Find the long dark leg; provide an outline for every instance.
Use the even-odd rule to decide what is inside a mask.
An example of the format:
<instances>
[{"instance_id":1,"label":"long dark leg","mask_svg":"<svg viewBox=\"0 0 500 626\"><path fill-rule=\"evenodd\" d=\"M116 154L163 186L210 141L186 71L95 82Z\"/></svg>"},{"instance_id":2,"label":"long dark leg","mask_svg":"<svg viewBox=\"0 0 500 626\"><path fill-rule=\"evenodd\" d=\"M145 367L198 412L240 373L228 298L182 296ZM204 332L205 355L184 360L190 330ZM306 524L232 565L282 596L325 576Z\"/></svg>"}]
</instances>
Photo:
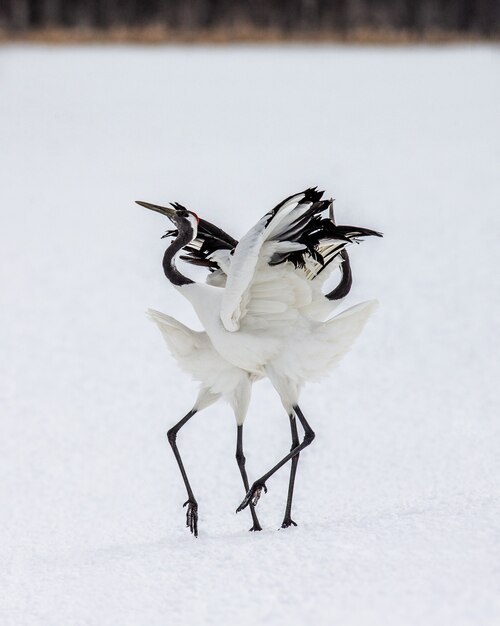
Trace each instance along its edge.
<instances>
[{"instance_id":1,"label":"long dark leg","mask_svg":"<svg viewBox=\"0 0 500 626\"><path fill-rule=\"evenodd\" d=\"M237 425L237 437L236 458L246 492L249 490L249 484L245 466L246 459L243 452L243 425ZM251 515L252 515L253 525L249 530L252 531L258 531L262 530L256 513L254 503L249 504Z\"/></svg>"},{"instance_id":2,"label":"long dark leg","mask_svg":"<svg viewBox=\"0 0 500 626\"><path fill-rule=\"evenodd\" d=\"M292 525L296 526L297 525L291 518L291 513L294 485L300 453L292 457L287 501L285 513L281 528L287 528ZM299 445L298 433L295 416L292 412L289 416L291 429L292 441L291 452Z\"/></svg>"},{"instance_id":3,"label":"long dark leg","mask_svg":"<svg viewBox=\"0 0 500 626\"><path fill-rule=\"evenodd\" d=\"M266 481L278 470L291 459L295 457L314 440L315 434L297 404L293 408L305 432L303 441L296 447L270 470L259 479L255 481L237 510L237 512L241 511L252 502L256 506L263 489L267 493Z\"/></svg>"},{"instance_id":4,"label":"long dark leg","mask_svg":"<svg viewBox=\"0 0 500 626\"><path fill-rule=\"evenodd\" d=\"M188 495L188 500L183 504L184 508L187 504L186 519L186 526L190 528L191 533L196 537L198 536L198 506L189 482L180 454L176 442L177 432L194 416L197 411L193 408L189 413L170 429L166 435L171 446L178 464Z\"/></svg>"}]
</instances>

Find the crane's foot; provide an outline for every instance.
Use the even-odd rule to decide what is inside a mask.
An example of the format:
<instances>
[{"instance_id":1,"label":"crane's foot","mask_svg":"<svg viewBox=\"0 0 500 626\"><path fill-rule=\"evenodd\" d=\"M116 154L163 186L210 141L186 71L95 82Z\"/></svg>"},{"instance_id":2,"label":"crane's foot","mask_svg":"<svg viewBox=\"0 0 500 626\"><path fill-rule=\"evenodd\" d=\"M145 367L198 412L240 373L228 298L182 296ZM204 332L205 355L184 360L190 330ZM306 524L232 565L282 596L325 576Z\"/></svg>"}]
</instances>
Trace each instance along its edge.
<instances>
[{"instance_id":1,"label":"crane's foot","mask_svg":"<svg viewBox=\"0 0 500 626\"><path fill-rule=\"evenodd\" d=\"M261 496L263 489L265 494L267 492L267 488L265 484L260 482L255 482L250 489L242 502L236 510L236 514L245 508L251 503L256 506Z\"/></svg>"},{"instance_id":2,"label":"crane's foot","mask_svg":"<svg viewBox=\"0 0 500 626\"><path fill-rule=\"evenodd\" d=\"M250 532L257 531L262 531L262 528L259 523L254 523L254 524L249 530Z\"/></svg>"},{"instance_id":3,"label":"crane's foot","mask_svg":"<svg viewBox=\"0 0 500 626\"><path fill-rule=\"evenodd\" d=\"M285 517L282 523L281 528L283 529L287 528L291 526L297 526L297 523L290 518L292 517Z\"/></svg>"},{"instance_id":4,"label":"crane's foot","mask_svg":"<svg viewBox=\"0 0 500 626\"><path fill-rule=\"evenodd\" d=\"M186 525L190 530L194 537L198 537L198 510L196 501L191 499L186 501L183 505L183 508L187 506L186 515Z\"/></svg>"}]
</instances>

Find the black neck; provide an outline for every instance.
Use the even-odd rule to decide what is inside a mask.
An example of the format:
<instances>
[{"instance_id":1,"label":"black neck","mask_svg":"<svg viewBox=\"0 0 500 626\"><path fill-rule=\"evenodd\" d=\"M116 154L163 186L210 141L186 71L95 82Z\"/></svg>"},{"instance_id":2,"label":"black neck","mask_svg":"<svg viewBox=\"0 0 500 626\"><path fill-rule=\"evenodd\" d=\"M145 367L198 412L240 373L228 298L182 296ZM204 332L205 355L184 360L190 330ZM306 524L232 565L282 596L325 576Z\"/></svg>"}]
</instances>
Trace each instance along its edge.
<instances>
[{"instance_id":1,"label":"black neck","mask_svg":"<svg viewBox=\"0 0 500 626\"><path fill-rule=\"evenodd\" d=\"M181 249L192 241L193 232L190 229L183 232L179 232L178 236L166 250L163 259L163 267L165 275L172 284L177 286L181 286L194 283L194 281L180 273L175 266L175 256Z\"/></svg>"},{"instance_id":2,"label":"black neck","mask_svg":"<svg viewBox=\"0 0 500 626\"><path fill-rule=\"evenodd\" d=\"M340 266L341 273L342 275L340 283L329 293L324 296L330 300L339 300L345 297L350 292L352 285L352 274L350 262L347 252L343 249L340 254L341 254L343 261Z\"/></svg>"}]
</instances>

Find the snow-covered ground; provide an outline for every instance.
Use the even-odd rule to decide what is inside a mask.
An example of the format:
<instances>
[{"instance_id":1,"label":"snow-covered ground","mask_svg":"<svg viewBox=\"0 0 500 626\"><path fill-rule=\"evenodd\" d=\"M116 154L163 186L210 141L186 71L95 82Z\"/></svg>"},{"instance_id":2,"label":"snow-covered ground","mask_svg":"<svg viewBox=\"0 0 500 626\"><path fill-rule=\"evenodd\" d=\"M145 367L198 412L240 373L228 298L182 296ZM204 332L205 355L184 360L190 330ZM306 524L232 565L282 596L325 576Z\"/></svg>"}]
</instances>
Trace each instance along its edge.
<instances>
[{"instance_id":1,"label":"snow-covered ground","mask_svg":"<svg viewBox=\"0 0 500 626\"><path fill-rule=\"evenodd\" d=\"M382 626L495 625L500 623L499 380L500 50L494 47L420 48L263 47L203 48L57 48L25 46L0 49L0 280L1 284L0 339L1 466L0 623L4 626L119 626L297 624ZM258 507L265 532L248 534L249 513L234 514L244 494L234 457L235 425L229 408L220 404L193 419L178 438L200 507L200 538L195 541L184 527L184 488L164 435L191 405L196 385L177 370L157 331L143 314L149 305L197 326L188 304L166 283L161 268L166 220L133 204L136 198L162 203L177 199L238 237L283 196L316 183L335 197L338 220L384 231L384 240L368 240L351 251L355 285L348 304L377 296L382 305L351 353L325 382L305 389L302 405L318 437L300 459L294 515L299 527L278 532L286 499L287 469L271 479ZM262 473L290 447L288 420L272 390L264 381L256 386L245 432L247 463L251 479Z\"/></svg>"}]
</instances>

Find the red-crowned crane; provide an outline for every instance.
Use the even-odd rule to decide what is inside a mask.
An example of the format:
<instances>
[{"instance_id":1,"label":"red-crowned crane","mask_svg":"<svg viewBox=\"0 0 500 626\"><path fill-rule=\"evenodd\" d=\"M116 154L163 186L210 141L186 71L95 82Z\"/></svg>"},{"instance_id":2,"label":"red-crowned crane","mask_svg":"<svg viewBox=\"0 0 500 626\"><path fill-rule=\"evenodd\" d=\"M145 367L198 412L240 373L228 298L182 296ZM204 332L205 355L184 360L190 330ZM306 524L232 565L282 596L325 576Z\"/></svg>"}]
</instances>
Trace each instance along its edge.
<instances>
[{"instance_id":1,"label":"red-crowned crane","mask_svg":"<svg viewBox=\"0 0 500 626\"><path fill-rule=\"evenodd\" d=\"M337 303L349 292L352 281L349 260L344 247L364 236L382 236L378 232L362 228L338 225L333 221L332 200L321 200L323 193L313 188L288 197L269 212L238 242L224 232L176 202L170 208L139 201L138 204L168 217L177 228L165 234L174 238L163 257L163 269L168 279L192 304L206 332L193 331L176 320L156 311L148 312L159 327L173 355L181 367L202 384L193 408L167 433L188 493L186 523L194 535L198 535L198 506L176 444L177 433L193 415L222 397L232 406L237 422L236 458L247 494L236 512L249 506L253 521L252 530L261 530L255 508L268 479L288 461L292 460L287 502L282 528L297 524L290 518L295 477L300 452L311 443L315 435L298 404L299 394L304 383L318 378L332 368L349 349L376 306L376 300L356 305L329 319ZM264 377L269 378L289 416L292 436L291 451L249 487L243 449L243 424L247 411L253 382ZM178 258L211 270L206 283L195 282L180 272L176 264ZM324 284L334 268L340 268L342 275L339 285L329 293L323 293ZM296 417L304 429L304 440L299 441Z\"/></svg>"}]
</instances>

